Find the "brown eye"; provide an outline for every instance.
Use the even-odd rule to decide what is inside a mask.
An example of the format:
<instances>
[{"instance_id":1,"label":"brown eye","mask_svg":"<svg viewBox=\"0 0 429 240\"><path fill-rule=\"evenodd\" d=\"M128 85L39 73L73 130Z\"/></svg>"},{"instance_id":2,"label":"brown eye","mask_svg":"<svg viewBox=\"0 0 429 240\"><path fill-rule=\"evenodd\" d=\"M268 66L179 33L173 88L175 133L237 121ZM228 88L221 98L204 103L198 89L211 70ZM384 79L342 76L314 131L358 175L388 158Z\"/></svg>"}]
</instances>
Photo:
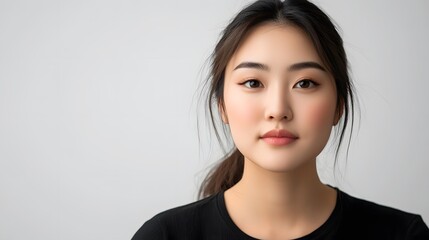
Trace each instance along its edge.
<instances>
[{"instance_id":1,"label":"brown eye","mask_svg":"<svg viewBox=\"0 0 429 240\"><path fill-rule=\"evenodd\" d=\"M297 88L312 88L318 85L318 84L311 80L305 79L303 80L302 80L297 83L296 83L294 87Z\"/></svg>"},{"instance_id":2,"label":"brown eye","mask_svg":"<svg viewBox=\"0 0 429 240\"><path fill-rule=\"evenodd\" d=\"M258 88L262 86L261 82L257 80L249 80L241 84L247 87L248 88Z\"/></svg>"}]
</instances>

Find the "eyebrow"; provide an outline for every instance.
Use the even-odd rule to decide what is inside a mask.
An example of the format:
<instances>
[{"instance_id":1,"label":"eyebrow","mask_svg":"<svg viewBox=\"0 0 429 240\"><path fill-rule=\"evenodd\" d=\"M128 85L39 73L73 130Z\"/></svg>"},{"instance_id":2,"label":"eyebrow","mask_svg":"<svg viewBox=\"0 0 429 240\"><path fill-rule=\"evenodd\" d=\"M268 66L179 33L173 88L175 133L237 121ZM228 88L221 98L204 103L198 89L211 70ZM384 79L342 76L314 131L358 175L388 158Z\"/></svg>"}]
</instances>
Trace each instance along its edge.
<instances>
[{"instance_id":1,"label":"eyebrow","mask_svg":"<svg viewBox=\"0 0 429 240\"><path fill-rule=\"evenodd\" d=\"M293 64L292 65L288 67L288 71L296 71L308 68L313 68L326 72L326 70L323 66L316 62L311 61L307 61L305 62L301 62ZM257 69L265 71L269 71L271 69L266 65L261 63L253 62L242 62L234 68L234 71L241 68L250 68Z\"/></svg>"}]
</instances>

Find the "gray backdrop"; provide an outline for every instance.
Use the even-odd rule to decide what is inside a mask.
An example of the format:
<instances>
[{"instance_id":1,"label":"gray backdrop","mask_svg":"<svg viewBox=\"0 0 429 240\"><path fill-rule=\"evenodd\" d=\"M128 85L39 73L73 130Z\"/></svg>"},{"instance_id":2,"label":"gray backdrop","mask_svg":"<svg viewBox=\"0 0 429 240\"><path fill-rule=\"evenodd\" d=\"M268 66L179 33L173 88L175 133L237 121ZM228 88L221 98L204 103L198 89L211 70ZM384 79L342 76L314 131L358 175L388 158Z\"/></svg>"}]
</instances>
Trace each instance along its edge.
<instances>
[{"instance_id":1,"label":"gray backdrop","mask_svg":"<svg viewBox=\"0 0 429 240\"><path fill-rule=\"evenodd\" d=\"M232 16L249 1L215 0L154 1L112 0L0 0L0 240L37 239L43 240L110 239L129 239L144 221L160 211L195 200L198 186L208 166L219 156L220 152L209 139L205 125L201 126L201 144L198 143L195 93L198 85L205 77L204 63L212 50L220 32ZM429 38L429 2L425 0L401 1L382 0L370 1L320 0L316 1L341 27L361 105L361 121L353 138L346 166L344 155L340 160L340 169L334 179L332 172L332 150L320 157L320 172L325 182L338 186L355 196L423 215L424 220L429 224L429 175L428 118L429 82L428 78Z\"/></svg>"}]
</instances>

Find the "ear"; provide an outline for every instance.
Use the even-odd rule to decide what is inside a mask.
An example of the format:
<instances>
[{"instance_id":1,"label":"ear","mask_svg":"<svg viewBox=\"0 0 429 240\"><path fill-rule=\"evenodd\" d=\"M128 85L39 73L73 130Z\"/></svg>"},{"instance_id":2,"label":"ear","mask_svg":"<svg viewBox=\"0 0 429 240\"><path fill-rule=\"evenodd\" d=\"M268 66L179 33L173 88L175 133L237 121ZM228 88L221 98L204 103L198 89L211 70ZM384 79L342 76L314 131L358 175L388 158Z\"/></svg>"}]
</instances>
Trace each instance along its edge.
<instances>
[{"instance_id":1,"label":"ear","mask_svg":"<svg viewBox=\"0 0 429 240\"><path fill-rule=\"evenodd\" d=\"M343 114L344 110L344 103L341 101L340 101L337 107L333 124L333 126L336 126L341 118Z\"/></svg>"},{"instance_id":2,"label":"ear","mask_svg":"<svg viewBox=\"0 0 429 240\"><path fill-rule=\"evenodd\" d=\"M221 102L219 102L218 105L218 110L221 116L222 120L225 124L228 124L228 120L227 115L225 112L223 103Z\"/></svg>"}]
</instances>

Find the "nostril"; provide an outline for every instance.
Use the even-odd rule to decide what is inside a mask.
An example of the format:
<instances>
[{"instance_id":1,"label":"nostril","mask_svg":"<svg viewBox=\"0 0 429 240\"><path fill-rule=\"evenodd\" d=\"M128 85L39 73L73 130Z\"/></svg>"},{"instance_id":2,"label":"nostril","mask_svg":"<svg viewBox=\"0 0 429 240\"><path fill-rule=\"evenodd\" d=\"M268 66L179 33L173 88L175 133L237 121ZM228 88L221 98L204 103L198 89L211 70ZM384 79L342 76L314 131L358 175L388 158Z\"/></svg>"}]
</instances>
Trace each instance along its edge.
<instances>
[{"instance_id":1,"label":"nostril","mask_svg":"<svg viewBox=\"0 0 429 240\"><path fill-rule=\"evenodd\" d=\"M286 116L284 116L281 118L279 119L288 119L288 116L284 115ZM269 116L269 119L274 119L277 117L271 116Z\"/></svg>"}]
</instances>

